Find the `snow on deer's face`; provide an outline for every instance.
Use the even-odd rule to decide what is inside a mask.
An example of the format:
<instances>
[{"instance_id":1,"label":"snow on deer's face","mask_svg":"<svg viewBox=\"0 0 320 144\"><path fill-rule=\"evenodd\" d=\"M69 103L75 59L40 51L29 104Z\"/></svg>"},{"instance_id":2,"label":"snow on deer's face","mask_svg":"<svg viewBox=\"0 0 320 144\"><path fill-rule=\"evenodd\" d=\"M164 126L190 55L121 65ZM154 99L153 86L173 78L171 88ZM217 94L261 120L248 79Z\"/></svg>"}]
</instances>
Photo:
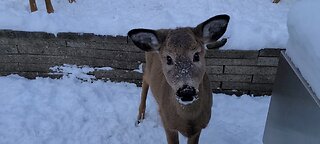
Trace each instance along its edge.
<instances>
[{"instance_id":1,"label":"snow on deer's face","mask_svg":"<svg viewBox=\"0 0 320 144\"><path fill-rule=\"evenodd\" d=\"M206 70L205 59L205 44L214 43L225 33L229 20L229 15L219 15L214 17L213 17L193 28L188 27L184 28L155 30L145 29L134 29L128 32L128 35L136 46L143 50L148 52L153 51L158 53L160 58L162 73L164 74L166 81L175 92L178 101L184 104L189 104L198 99L198 88L202 81ZM220 43L218 47L216 44L216 48L222 46Z\"/></svg>"},{"instance_id":2,"label":"snow on deer's face","mask_svg":"<svg viewBox=\"0 0 320 144\"><path fill-rule=\"evenodd\" d=\"M162 65L162 70L168 83L176 93L177 99L181 102L191 102L198 99L198 88L203 78L205 71L205 50L203 42L197 37L195 35L191 28L181 28L177 29L168 31L167 36L159 50L160 58Z\"/></svg>"}]
</instances>

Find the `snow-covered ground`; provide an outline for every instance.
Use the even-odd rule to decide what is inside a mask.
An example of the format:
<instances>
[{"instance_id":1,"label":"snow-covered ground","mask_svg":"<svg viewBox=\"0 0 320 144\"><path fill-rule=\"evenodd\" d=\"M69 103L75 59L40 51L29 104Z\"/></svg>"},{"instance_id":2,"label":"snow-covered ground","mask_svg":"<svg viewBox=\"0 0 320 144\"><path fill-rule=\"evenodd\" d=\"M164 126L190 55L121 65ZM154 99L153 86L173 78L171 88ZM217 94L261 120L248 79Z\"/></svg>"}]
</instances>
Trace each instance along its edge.
<instances>
[{"instance_id":1,"label":"snow-covered ground","mask_svg":"<svg viewBox=\"0 0 320 144\"><path fill-rule=\"evenodd\" d=\"M307 81L310 85L313 90L320 99L320 77L319 73L320 69L320 50L319 46L320 34L320 1L316 0L303 0L305 1L300 1L296 3L290 11L288 18L289 39L287 49L287 53L290 57L294 63L299 69L303 76Z\"/></svg>"},{"instance_id":2,"label":"snow-covered ground","mask_svg":"<svg viewBox=\"0 0 320 144\"><path fill-rule=\"evenodd\" d=\"M37 0L38 7L38 11L34 13L30 13L28 0L0 0L0 29L8 29L30 31L44 31L53 33L62 32L86 32L99 34L118 35L126 35L130 29L139 27L156 29L161 28L172 28L186 26L194 26L215 15L224 13L231 16L231 20L227 31L224 37L230 37L225 48L232 49L258 49L270 47L285 48L288 37L286 21L287 21L287 14L290 7L295 0L282 0L277 4L272 3L271 0L188 0L187 2L183 0L128 0L79 0L75 3L69 4L67 0L51 0L56 13L51 14L47 14L45 7L44 0Z\"/></svg>"},{"instance_id":3,"label":"snow-covered ground","mask_svg":"<svg viewBox=\"0 0 320 144\"><path fill-rule=\"evenodd\" d=\"M34 80L30 80L14 75L0 78L0 144L111 144L141 144L145 143L162 144L166 143L166 139L157 110L157 106L152 96L150 95L147 100L147 109L146 118L138 128L134 124L136 119L141 89L134 84L97 81L90 81L91 78L82 73L90 72L90 68L80 69L73 67L59 69L65 72L63 79L56 80L47 78L38 78ZM262 138L270 97L251 97L245 95L241 97L232 96L228 96L221 94L214 94L214 103L212 117L209 125L203 132L200 139L200 143L236 144L257 144L262 143ZM186 144L186 138L180 137L181 142ZM87 80L87 82L80 81L78 78Z\"/></svg>"},{"instance_id":4,"label":"snow-covered ground","mask_svg":"<svg viewBox=\"0 0 320 144\"><path fill-rule=\"evenodd\" d=\"M55 12L47 15L43 0L37 0L39 12L30 13L28 0L1 0L0 5L0 29L8 29L30 31L43 31L55 33L60 32L86 32L106 35L125 35L130 29L139 27L156 29L161 28L172 28L184 26L194 26L212 16L223 13L230 15L231 19L229 27L224 37L229 37L228 44L223 48L232 49L258 49L268 47L275 47L288 48L288 53L316 93L320 93L319 76L316 72L320 71L318 63L320 58L319 49L317 49L317 41L319 37L319 2L315 4L302 1L295 6L289 17L288 27L290 31L290 39L287 46L288 33L287 28L287 16L289 9L296 0L281 0L279 4L274 4L269 0L191 0L187 2L180 0L152 0L148 1L140 0L131 1L123 0L79 0L71 5L65 0L52 0ZM141 89L133 84L96 81L91 81L92 76L82 74L93 70L93 68L76 69L76 67L58 68L53 69L60 70L66 75L62 79L56 80L45 78L38 78L34 80L30 80L14 75L0 78L0 144L38 144L42 143L51 144L100 144L154 143L158 144L166 143L165 135L157 111L157 107L151 95L148 99L146 120L138 127L134 126L137 113ZM257 144L262 143L262 136L268 108L270 97L252 97L245 95L241 97L229 96L221 94L214 94L214 102L212 118L208 127L203 132L200 139L200 143L236 144ZM185 143L186 139L180 137L181 143ZM85 83L77 78L88 80ZM300 14L299 10L308 10ZM101 68L106 71L111 68Z\"/></svg>"}]
</instances>

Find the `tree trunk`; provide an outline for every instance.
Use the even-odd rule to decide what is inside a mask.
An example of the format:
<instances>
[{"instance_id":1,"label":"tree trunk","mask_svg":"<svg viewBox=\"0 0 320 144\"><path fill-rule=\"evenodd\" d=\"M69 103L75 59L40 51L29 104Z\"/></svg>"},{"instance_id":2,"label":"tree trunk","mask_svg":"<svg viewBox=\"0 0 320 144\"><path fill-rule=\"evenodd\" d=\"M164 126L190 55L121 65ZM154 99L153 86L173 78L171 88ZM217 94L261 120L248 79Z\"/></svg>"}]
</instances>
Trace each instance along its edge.
<instances>
[{"instance_id":1,"label":"tree trunk","mask_svg":"<svg viewBox=\"0 0 320 144\"><path fill-rule=\"evenodd\" d=\"M45 0L46 5L47 13L53 13L54 11L53 7L51 3L51 0Z\"/></svg>"},{"instance_id":2,"label":"tree trunk","mask_svg":"<svg viewBox=\"0 0 320 144\"><path fill-rule=\"evenodd\" d=\"M34 0L29 0L29 1L31 12L37 11L38 9L37 8L36 1Z\"/></svg>"}]
</instances>

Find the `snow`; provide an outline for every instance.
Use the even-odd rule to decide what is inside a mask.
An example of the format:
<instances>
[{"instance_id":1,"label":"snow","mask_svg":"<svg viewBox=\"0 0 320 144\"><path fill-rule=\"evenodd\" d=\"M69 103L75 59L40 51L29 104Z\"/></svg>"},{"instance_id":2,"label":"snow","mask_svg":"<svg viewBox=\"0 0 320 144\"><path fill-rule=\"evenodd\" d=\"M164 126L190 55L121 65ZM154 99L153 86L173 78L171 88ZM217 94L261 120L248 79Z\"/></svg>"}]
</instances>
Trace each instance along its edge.
<instances>
[{"instance_id":1,"label":"snow","mask_svg":"<svg viewBox=\"0 0 320 144\"><path fill-rule=\"evenodd\" d=\"M60 71L67 75L60 79L38 78L34 80L30 80L14 75L4 77L0 77L0 100L0 144L38 144L42 143L51 144L123 144L146 143L165 144L166 140L159 116L158 115L156 103L150 93L147 100L146 119L137 127L134 126L137 115L141 89L134 84L126 83L118 83L98 81L82 81L88 77L83 74L93 69L88 67L64 66L68 68L60 67ZM214 103L212 117L208 127L203 131L200 139L200 143L239 144L262 144L262 138L270 97L252 97L245 95L241 97L231 96L227 96L223 94L214 94ZM180 135L181 143L186 143L186 139Z\"/></svg>"},{"instance_id":2,"label":"snow","mask_svg":"<svg viewBox=\"0 0 320 144\"><path fill-rule=\"evenodd\" d=\"M319 38L319 17L314 15L319 13L319 3L313 4L309 1L298 2L290 13L287 29L287 15L290 8L297 0L281 0L279 4L274 4L269 0L191 0L187 2L180 0L137 0L133 1L121 0L80 0L70 5L67 0L56 0L52 1L56 13L46 14L44 0L37 0L38 12L30 13L28 0L1 0L0 5L0 29L7 29L29 31L43 31L52 33L65 32L92 33L104 35L126 35L131 28L148 28L155 29L194 26L215 15L222 14L228 14L231 18L227 32L223 37L229 38L223 49L238 49L251 50L271 47L280 48L287 48L288 32L289 27L290 39L288 45L288 53L319 96L319 75L314 74L320 70L320 65L317 65L320 53L316 48L315 39ZM112 68L92 68L85 66L64 65L51 68L52 72L65 74L61 79L38 78L34 80L30 80L14 75L0 77L0 144L36 144L40 143L53 144L106 144L149 143L162 144L166 143L166 139L157 110L157 106L150 92L147 101L146 119L137 128L135 125L140 99L141 88L129 83L117 83L94 80L94 76L86 74L96 70L112 70ZM246 95L239 97L220 94L214 94L214 103L211 121L200 137L200 143L236 144L262 144L262 137L268 109L270 97L253 97ZM186 143L186 139L180 135L181 143ZM142 73L142 64L136 71ZM305 11L300 13L300 9Z\"/></svg>"},{"instance_id":3,"label":"snow","mask_svg":"<svg viewBox=\"0 0 320 144\"><path fill-rule=\"evenodd\" d=\"M320 1L316 0L307 0L303 1L298 1L292 8L289 13L288 20L289 39L286 53L289 55L293 62L300 71L311 87L317 96L320 98L320 74L319 76L320 66L319 62L320 60L320 51L319 47L320 29L320 16L318 15L320 12Z\"/></svg>"},{"instance_id":4,"label":"snow","mask_svg":"<svg viewBox=\"0 0 320 144\"><path fill-rule=\"evenodd\" d=\"M63 74L64 77L70 77L74 79L79 79L91 81L91 79L94 79L95 77L91 75L88 75L89 72L93 72L95 69L88 66L79 66L67 64L65 64L61 66L54 66L49 69L54 72L51 74Z\"/></svg>"},{"instance_id":5,"label":"snow","mask_svg":"<svg viewBox=\"0 0 320 144\"><path fill-rule=\"evenodd\" d=\"M102 71L109 71L114 69L111 67L101 67L99 68L95 68L95 70Z\"/></svg>"},{"instance_id":6,"label":"snow","mask_svg":"<svg viewBox=\"0 0 320 144\"><path fill-rule=\"evenodd\" d=\"M286 23L288 10L295 0L282 0L277 4L272 3L271 0L243 0L239 1L231 0L190 0L186 2L182 0L148 0L150 1L140 0L131 1L125 0L79 0L75 3L69 4L67 0L57 0L51 1L56 12L52 14L46 14L45 4L43 0L37 0L38 8L38 12L30 13L29 4L27 0L2 0L0 3L0 29L8 29L28 31L43 31L52 33L67 32L92 33L106 35L126 35L130 29L139 27L156 29L163 28L171 28L187 26L195 26L215 15L222 14L227 14L231 16L229 27L224 37L229 37L228 42L224 49L258 49L272 47L279 48L285 48L288 36Z\"/></svg>"},{"instance_id":7,"label":"snow","mask_svg":"<svg viewBox=\"0 0 320 144\"><path fill-rule=\"evenodd\" d=\"M138 68L139 69L132 70L139 73L143 73L143 63L141 63Z\"/></svg>"}]
</instances>

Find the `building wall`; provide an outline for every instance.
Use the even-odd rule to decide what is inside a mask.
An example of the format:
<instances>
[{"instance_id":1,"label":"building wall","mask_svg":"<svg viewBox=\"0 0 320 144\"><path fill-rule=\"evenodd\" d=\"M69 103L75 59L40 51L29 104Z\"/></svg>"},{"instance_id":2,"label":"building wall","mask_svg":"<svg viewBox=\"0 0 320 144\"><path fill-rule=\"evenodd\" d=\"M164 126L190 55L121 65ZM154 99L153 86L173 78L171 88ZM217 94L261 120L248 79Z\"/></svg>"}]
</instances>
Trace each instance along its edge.
<instances>
[{"instance_id":1,"label":"building wall","mask_svg":"<svg viewBox=\"0 0 320 144\"><path fill-rule=\"evenodd\" d=\"M80 34L76 33L58 33L56 37L54 34L39 32L29 32L5 30L0 30L0 75L18 74L27 78L34 78L38 76L44 77L59 78L61 74L52 74L49 68L53 66L65 64L82 65L87 65L93 67L113 67L112 71L96 71L90 74L95 75L97 79L107 79L113 81L119 81L132 82L141 85L142 74L133 70L138 69L141 64L145 63L144 52L135 47L125 36L104 36L87 33ZM252 50L211 50L207 52L207 71L209 75L213 91L218 93L237 94L270 95L277 70L279 56L281 49L268 48L270 49Z\"/></svg>"}]
</instances>

